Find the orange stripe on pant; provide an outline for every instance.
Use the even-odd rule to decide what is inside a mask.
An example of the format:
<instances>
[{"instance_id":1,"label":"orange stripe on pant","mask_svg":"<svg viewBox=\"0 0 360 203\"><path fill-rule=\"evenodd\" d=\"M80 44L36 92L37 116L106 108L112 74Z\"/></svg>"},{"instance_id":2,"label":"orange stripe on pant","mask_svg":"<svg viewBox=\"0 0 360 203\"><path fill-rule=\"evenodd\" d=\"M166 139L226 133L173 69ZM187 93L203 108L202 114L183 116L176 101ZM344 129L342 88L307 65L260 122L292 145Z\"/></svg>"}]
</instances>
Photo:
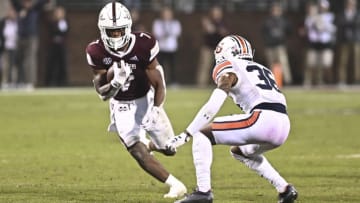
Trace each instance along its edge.
<instances>
[{"instance_id":1,"label":"orange stripe on pant","mask_svg":"<svg viewBox=\"0 0 360 203\"><path fill-rule=\"evenodd\" d=\"M217 131L232 130L247 128L251 126L258 120L260 113L260 111L254 111L251 115L251 116L245 119L237 121L221 122L213 122L211 125L213 131Z\"/></svg>"}]
</instances>

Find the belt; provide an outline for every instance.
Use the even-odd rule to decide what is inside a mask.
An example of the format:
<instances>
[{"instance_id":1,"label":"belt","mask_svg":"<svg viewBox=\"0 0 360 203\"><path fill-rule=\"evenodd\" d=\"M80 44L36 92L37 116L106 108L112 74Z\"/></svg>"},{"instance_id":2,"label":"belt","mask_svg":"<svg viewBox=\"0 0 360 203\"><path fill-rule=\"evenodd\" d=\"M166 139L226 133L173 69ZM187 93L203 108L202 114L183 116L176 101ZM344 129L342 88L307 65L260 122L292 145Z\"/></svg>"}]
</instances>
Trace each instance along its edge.
<instances>
[{"instance_id":1,"label":"belt","mask_svg":"<svg viewBox=\"0 0 360 203\"><path fill-rule=\"evenodd\" d=\"M250 112L254 111L255 109L266 110L270 110L275 111L281 113L287 114L286 107L285 105L278 103L261 103L252 108Z\"/></svg>"}]
</instances>

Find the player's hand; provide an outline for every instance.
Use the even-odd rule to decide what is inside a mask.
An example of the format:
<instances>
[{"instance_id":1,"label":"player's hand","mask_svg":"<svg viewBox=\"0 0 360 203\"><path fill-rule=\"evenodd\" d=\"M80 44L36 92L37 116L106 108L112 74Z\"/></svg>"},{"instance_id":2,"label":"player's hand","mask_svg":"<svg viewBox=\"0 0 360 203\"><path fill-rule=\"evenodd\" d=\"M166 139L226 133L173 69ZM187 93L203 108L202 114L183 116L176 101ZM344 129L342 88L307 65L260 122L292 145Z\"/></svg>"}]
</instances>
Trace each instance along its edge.
<instances>
[{"instance_id":1,"label":"player's hand","mask_svg":"<svg viewBox=\"0 0 360 203\"><path fill-rule=\"evenodd\" d=\"M120 88L120 86L123 90L124 92L125 88L127 90L129 86L129 84L128 80L132 72L130 66L127 64L125 64L124 60L121 60L120 63L121 64L114 62L113 66L114 73L114 77L111 83L115 88Z\"/></svg>"},{"instance_id":2,"label":"player's hand","mask_svg":"<svg viewBox=\"0 0 360 203\"><path fill-rule=\"evenodd\" d=\"M155 126L159 117L160 109L161 108L157 106L153 106L150 111L147 112L144 117L142 121L142 126L145 130L149 130L154 129Z\"/></svg>"},{"instance_id":3,"label":"player's hand","mask_svg":"<svg viewBox=\"0 0 360 203\"><path fill-rule=\"evenodd\" d=\"M175 136L167 141L165 145L165 148L168 150L176 152L176 149L181 146L188 142L191 138L191 136L187 133L186 132L182 132L182 133L176 136Z\"/></svg>"}]
</instances>

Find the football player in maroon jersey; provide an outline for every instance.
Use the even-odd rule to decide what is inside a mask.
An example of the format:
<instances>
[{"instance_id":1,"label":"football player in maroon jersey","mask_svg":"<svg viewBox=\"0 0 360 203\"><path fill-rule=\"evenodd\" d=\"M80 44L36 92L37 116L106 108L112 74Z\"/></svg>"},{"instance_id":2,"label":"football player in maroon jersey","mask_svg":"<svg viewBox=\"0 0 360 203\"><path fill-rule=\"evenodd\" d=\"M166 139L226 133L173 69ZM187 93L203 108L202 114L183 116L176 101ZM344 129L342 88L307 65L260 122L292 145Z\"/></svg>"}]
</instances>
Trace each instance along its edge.
<instances>
[{"instance_id":1,"label":"football player in maroon jersey","mask_svg":"<svg viewBox=\"0 0 360 203\"><path fill-rule=\"evenodd\" d=\"M167 155L174 155L176 151L172 151L165 148L165 142L174 136L173 128L162 106L165 98L165 86L163 70L156 58L159 51L158 43L150 33L143 33L131 32L132 21L128 9L118 2L107 3L101 11L99 15L98 22L101 38L89 44L86 49L87 59L94 76L93 80L96 91L103 100L109 100L110 106L110 116L111 122L108 128L109 132L116 132L126 148L131 155L146 172L154 177L158 180L169 185L170 191L163 196L166 198L177 198L186 194L186 188L183 183L172 175L152 156L151 151L157 151ZM108 70L113 69L113 78L109 78ZM147 131L151 141L146 138Z\"/></svg>"}]
</instances>

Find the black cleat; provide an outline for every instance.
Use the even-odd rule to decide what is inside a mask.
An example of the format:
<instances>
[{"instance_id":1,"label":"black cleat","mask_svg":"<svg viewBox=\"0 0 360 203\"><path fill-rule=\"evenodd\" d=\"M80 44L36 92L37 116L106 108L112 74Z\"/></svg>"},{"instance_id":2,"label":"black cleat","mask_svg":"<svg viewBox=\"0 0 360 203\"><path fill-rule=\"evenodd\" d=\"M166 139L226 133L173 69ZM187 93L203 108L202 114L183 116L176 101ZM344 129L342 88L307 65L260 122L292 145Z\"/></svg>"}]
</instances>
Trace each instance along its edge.
<instances>
[{"instance_id":1,"label":"black cleat","mask_svg":"<svg viewBox=\"0 0 360 203\"><path fill-rule=\"evenodd\" d=\"M278 203L294 203L294 202L297 198L298 197L298 193L294 187L295 186L289 185L288 185L285 192L279 194L279 198Z\"/></svg>"},{"instance_id":2,"label":"black cleat","mask_svg":"<svg viewBox=\"0 0 360 203\"><path fill-rule=\"evenodd\" d=\"M195 191L189 195L188 195L184 198L180 200L175 201L174 203L212 203L213 201L213 192L212 194L211 190L207 192L202 192L197 190Z\"/></svg>"},{"instance_id":3,"label":"black cleat","mask_svg":"<svg viewBox=\"0 0 360 203\"><path fill-rule=\"evenodd\" d=\"M176 150L166 149L162 149L158 151L160 152L166 156L174 156L176 154Z\"/></svg>"}]
</instances>

